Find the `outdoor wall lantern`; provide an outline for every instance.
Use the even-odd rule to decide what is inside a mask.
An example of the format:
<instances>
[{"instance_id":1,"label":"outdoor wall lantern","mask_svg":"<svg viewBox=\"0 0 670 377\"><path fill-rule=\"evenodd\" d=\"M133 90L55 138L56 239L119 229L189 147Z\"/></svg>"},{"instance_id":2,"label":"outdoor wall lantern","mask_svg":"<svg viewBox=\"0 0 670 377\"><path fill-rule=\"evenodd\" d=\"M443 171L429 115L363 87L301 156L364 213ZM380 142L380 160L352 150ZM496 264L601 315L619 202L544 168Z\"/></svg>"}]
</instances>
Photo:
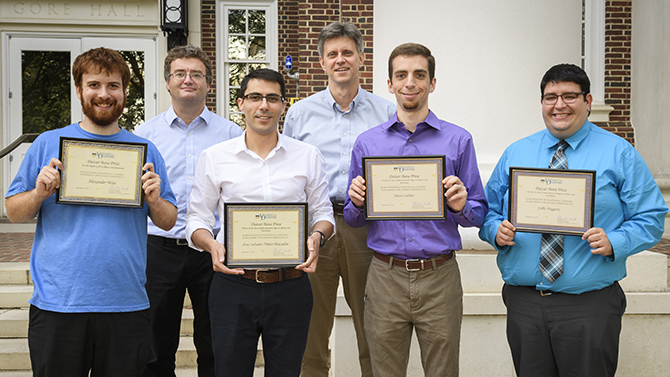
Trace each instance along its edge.
<instances>
[{"instance_id":1,"label":"outdoor wall lantern","mask_svg":"<svg viewBox=\"0 0 670 377\"><path fill-rule=\"evenodd\" d=\"M161 29L168 38L168 51L174 47L188 44L187 43L188 29L188 11L187 0L161 0L162 8L162 20Z\"/></svg>"}]
</instances>

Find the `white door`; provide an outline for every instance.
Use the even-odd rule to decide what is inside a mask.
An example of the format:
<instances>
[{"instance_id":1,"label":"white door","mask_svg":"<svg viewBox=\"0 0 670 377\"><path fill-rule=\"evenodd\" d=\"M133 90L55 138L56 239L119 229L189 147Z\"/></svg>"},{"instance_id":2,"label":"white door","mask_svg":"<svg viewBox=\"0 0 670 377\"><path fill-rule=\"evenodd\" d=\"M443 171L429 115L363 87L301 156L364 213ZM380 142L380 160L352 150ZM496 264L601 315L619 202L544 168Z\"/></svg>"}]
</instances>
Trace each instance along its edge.
<instances>
[{"instance_id":1,"label":"white door","mask_svg":"<svg viewBox=\"0 0 670 377\"><path fill-rule=\"evenodd\" d=\"M3 54L6 58L3 65L3 94L6 99L3 103L3 148L11 143L25 133L40 133L49 129L59 128L82 119L83 115L71 74L71 67L74 60L81 52L97 47L106 47L120 51L131 68L131 81L128 92L127 109L119 122L127 129L131 129L157 114L156 84L158 80L156 57L156 43L154 39L144 39L81 37L70 38L29 35L14 35L4 34L3 39L7 48ZM3 197L16 173L30 144L23 144L3 159Z\"/></svg>"}]
</instances>

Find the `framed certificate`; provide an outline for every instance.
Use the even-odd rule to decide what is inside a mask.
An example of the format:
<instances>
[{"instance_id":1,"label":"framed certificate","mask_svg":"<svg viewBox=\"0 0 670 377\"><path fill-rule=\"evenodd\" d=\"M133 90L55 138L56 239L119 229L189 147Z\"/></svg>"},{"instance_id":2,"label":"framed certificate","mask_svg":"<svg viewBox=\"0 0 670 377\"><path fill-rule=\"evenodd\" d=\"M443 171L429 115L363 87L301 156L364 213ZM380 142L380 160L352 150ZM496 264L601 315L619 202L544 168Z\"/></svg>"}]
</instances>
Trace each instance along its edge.
<instances>
[{"instance_id":1,"label":"framed certificate","mask_svg":"<svg viewBox=\"0 0 670 377\"><path fill-rule=\"evenodd\" d=\"M81 139L60 137L60 145L59 158L63 165L61 172L61 184L56 196L56 203L130 207L131 208L142 208L144 203L144 192L142 188L142 168L146 161L147 143L115 142L87 139Z\"/></svg>"},{"instance_id":2,"label":"framed certificate","mask_svg":"<svg viewBox=\"0 0 670 377\"><path fill-rule=\"evenodd\" d=\"M446 199L444 195L445 191L442 182L445 172L445 156L377 156L373 157L363 157L363 176L366 185L365 206L367 220L437 220L446 218Z\"/></svg>"},{"instance_id":3,"label":"framed certificate","mask_svg":"<svg viewBox=\"0 0 670 377\"><path fill-rule=\"evenodd\" d=\"M307 239L307 226L308 222L307 203L224 203L224 217L223 221L224 243L226 251L225 264L230 268L267 268L294 267L306 261L308 254L306 243Z\"/></svg>"},{"instance_id":4,"label":"framed certificate","mask_svg":"<svg viewBox=\"0 0 670 377\"><path fill-rule=\"evenodd\" d=\"M596 172L588 170L550 169L541 169L510 167L509 174L509 221L516 227L517 231L571 235L580 235L593 226L595 196L595 188Z\"/></svg>"}]
</instances>

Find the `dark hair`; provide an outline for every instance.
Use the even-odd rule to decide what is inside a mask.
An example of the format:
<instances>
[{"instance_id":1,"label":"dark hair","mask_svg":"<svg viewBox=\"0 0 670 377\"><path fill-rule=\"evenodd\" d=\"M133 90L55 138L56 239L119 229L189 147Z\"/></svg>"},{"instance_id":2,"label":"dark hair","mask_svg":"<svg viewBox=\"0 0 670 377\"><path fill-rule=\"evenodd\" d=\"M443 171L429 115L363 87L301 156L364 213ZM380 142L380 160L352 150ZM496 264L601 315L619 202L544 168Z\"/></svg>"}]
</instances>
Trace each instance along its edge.
<instances>
[{"instance_id":1,"label":"dark hair","mask_svg":"<svg viewBox=\"0 0 670 377\"><path fill-rule=\"evenodd\" d=\"M322 59L324 55L324 43L329 39L341 37L346 37L352 39L356 45L357 51L359 54L363 51L364 45L363 37L359 29L352 23L348 22L344 23L338 22L333 22L322 29L319 36L317 44L318 53Z\"/></svg>"},{"instance_id":2,"label":"dark hair","mask_svg":"<svg viewBox=\"0 0 670 377\"><path fill-rule=\"evenodd\" d=\"M543 96L545 87L548 83L571 82L578 84L580 86L580 90L586 94L590 93L590 81L585 71L577 65L571 64L558 64L550 68L544 75L540 84L541 96Z\"/></svg>"},{"instance_id":3,"label":"dark hair","mask_svg":"<svg viewBox=\"0 0 670 377\"><path fill-rule=\"evenodd\" d=\"M166 82L168 82L171 69L171 64L175 59L192 58L199 59L204 64L206 71L206 83L211 84L213 80L213 69L212 64L205 52L201 48L190 45L178 46L171 49L166 56L164 66L164 78Z\"/></svg>"},{"instance_id":4,"label":"dark hair","mask_svg":"<svg viewBox=\"0 0 670 377\"><path fill-rule=\"evenodd\" d=\"M420 44L412 43L406 43L398 46L392 51L388 61L388 66L389 80L393 81L392 80L393 70L393 61L396 57L401 56L422 56L426 58L428 62L428 68L429 78L432 82L435 74L435 59L430 50L426 47Z\"/></svg>"},{"instance_id":5,"label":"dark hair","mask_svg":"<svg viewBox=\"0 0 670 377\"><path fill-rule=\"evenodd\" d=\"M114 73L120 73L122 77L122 84L124 92L127 88L130 80L130 71L128 66L123 57L116 51L102 47L89 50L79 55L75 60L72 67L72 73L75 84L75 86L81 88L82 84L82 78L84 73L99 73L104 72L110 75Z\"/></svg>"},{"instance_id":6,"label":"dark hair","mask_svg":"<svg viewBox=\"0 0 670 377\"><path fill-rule=\"evenodd\" d=\"M249 80L253 79L257 79L272 82L277 82L280 86L281 92L281 96L285 98L286 94L285 82L283 76L275 70L262 68L264 69L259 69L249 72L243 79L240 86L240 98L244 97Z\"/></svg>"}]
</instances>

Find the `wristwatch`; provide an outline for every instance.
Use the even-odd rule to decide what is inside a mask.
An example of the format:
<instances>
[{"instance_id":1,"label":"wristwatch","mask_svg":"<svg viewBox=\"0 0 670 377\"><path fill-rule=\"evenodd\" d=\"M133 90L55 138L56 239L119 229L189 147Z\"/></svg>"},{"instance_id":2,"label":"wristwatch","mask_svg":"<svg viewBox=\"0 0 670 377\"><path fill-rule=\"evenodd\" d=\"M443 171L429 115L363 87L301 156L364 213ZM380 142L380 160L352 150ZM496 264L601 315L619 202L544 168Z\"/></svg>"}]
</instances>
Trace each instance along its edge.
<instances>
[{"instance_id":1,"label":"wristwatch","mask_svg":"<svg viewBox=\"0 0 670 377\"><path fill-rule=\"evenodd\" d=\"M324 233L318 230L314 230L308 235L310 236L315 233L319 233L320 235L320 247L322 247L324 246L326 242L326 238Z\"/></svg>"}]
</instances>

